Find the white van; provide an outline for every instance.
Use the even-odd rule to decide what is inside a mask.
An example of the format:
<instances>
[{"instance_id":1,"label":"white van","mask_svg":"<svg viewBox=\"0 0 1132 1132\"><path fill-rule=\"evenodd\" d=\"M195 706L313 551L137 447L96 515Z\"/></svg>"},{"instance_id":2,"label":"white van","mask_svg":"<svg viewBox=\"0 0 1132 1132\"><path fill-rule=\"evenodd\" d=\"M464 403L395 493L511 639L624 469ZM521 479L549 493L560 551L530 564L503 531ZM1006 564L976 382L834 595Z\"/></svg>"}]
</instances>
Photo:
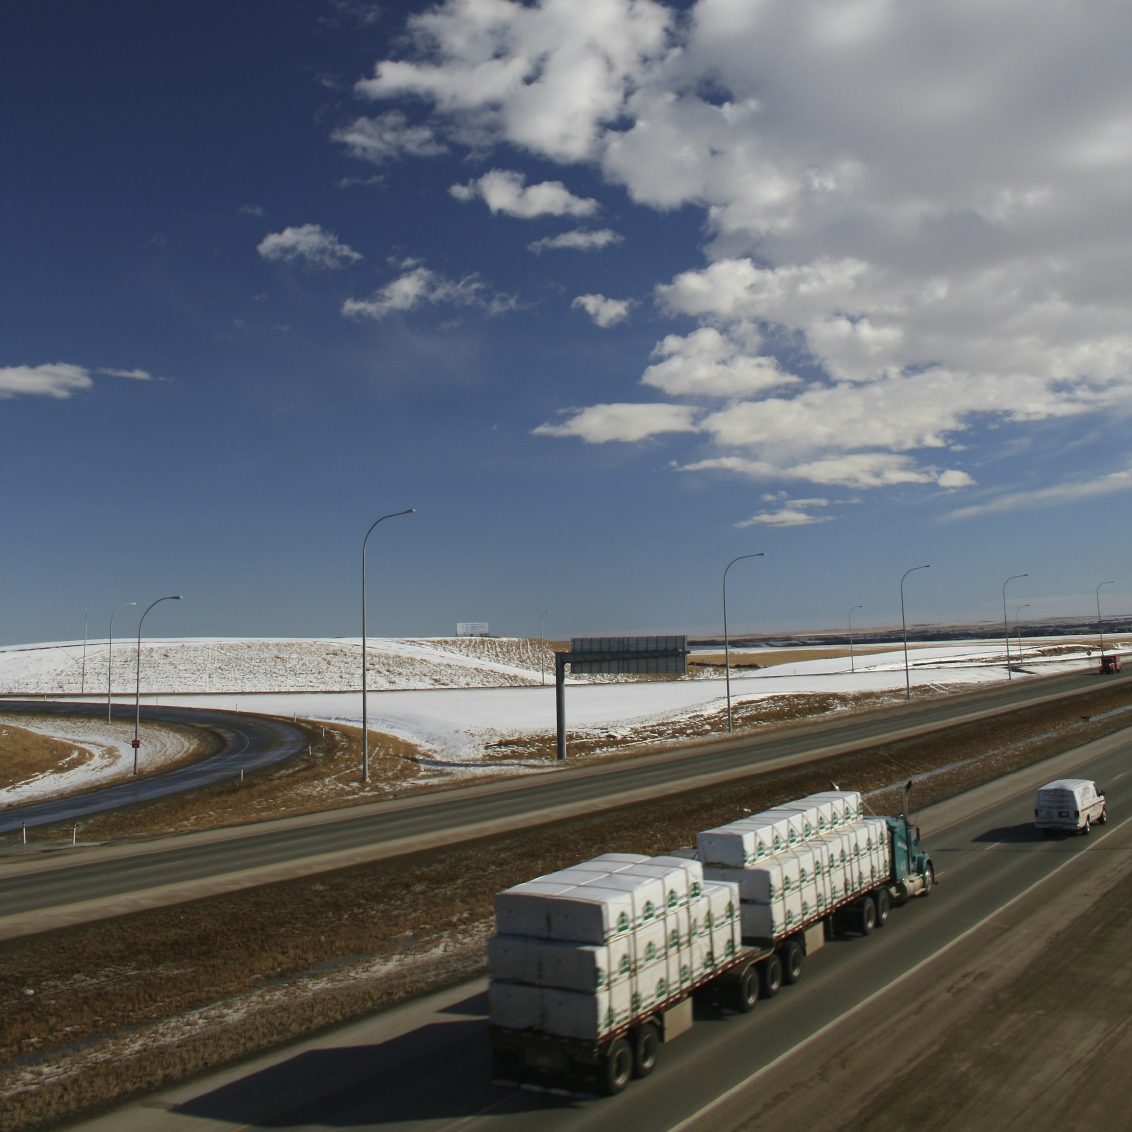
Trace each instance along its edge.
<instances>
[{"instance_id":1,"label":"white van","mask_svg":"<svg viewBox=\"0 0 1132 1132\"><path fill-rule=\"evenodd\" d=\"M1107 821L1106 797L1093 780L1066 778L1053 781L1038 789L1035 800L1035 826L1042 831L1078 831L1088 834L1092 824L1103 824Z\"/></svg>"}]
</instances>

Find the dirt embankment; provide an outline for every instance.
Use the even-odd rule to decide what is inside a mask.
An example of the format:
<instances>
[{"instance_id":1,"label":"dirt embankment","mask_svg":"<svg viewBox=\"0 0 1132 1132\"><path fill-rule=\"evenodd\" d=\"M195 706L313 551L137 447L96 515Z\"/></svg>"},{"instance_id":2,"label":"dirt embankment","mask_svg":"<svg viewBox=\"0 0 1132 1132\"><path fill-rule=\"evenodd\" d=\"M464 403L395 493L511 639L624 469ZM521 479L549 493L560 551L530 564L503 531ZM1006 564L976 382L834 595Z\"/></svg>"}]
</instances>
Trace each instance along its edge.
<instances>
[{"instance_id":1,"label":"dirt embankment","mask_svg":"<svg viewBox=\"0 0 1132 1132\"><path fill-rule=\"evenodd\" d=\"M1132 682L1116 681L1066 706L1038 709L765 776L659 803L632 806L527 832L470 842L463 846L362 866L0 944L0 1066L0 1129L31 1128L109 1103L473 975L483 968L483 942L490 931L493 893L512 884L610 849L655 854L693 841L697 831L837 782L867 793L875 813L894 809L898 784L917 778L915 804L921 807L1129 724Z\"/></svg>"}]
</instances>

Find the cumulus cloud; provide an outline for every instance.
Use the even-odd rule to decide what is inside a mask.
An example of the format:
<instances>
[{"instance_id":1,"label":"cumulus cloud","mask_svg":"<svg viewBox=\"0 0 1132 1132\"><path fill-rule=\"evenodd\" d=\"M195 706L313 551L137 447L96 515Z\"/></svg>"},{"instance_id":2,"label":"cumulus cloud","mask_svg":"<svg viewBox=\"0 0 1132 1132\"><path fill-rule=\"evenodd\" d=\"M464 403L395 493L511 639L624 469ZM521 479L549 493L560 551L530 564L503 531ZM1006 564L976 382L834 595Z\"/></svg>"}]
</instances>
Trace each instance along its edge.
<instances>
[{"instance_id":1,"label":"cumulus cloud","mask_svg":"<svg viewBox=\"0 0 1132 1132\"><path fill-rule=\"evenodd\" d=\"M832 521L833 516L815 516L795 506L781 508L771 512L762 512L734 524L735 527L741 529L755 526L792 527L817 524Z\"/></svg>"},{"instance_id":2,"label":"cumulus cloud","mask_svg":"<svg viewBox=\"0 0 1132 1132\"><path fill-rule=\"evenodd\" d=\"M633 204L662 212L697 209L703 220L702 259L655 285L656 310L674 321L615 405L581 406L538 433L598 443L694 439L696 456L676 462L684 470L812 482L847 491L908 488L958 493L985 482L998 454L1038 427L1079 421L1116 440L1132 414L1132 230L1126 218L1132 191L1132 74L1113 44L1127 41L1127 6L1120 0L1094 0L1085 18L1071 6L1044 5L1039 19L1022 0L994 4L900 5L879 0L831 5L825 0L698 1L680 9L645 0L495 0L483 4L448 0L410 18L406 51L379 63L356 92L379 103L410 99L436 136L485 154L496 148L599 173ZM603 247L619 237L606 230L571 232L529 245L532 250ZM660 403L635 404L641 385Z\"/></svg>"},{"instance_id":3,"label":"cumulus cloud","mask_svg":"<svg viewBox=\"0 0 1132 1132\"><path fill-rule=\"evenodd\" d=\"M362 259L361 254L341 242L332 234L315 224L307 224L299 227L289 227L280 232L270 234L263 239L257 247L259 255L268 261L297 262L312 270L330 270L343 268Z\"/></svg>"},{"instance_id":4,"label":"cumulus cloud","mask_svg":"<svg viewBox=\"0 0 1132 1132\"><path fill-rule=\"evenodd\" d=\"M341 313L349 318L380 320L393 313L407 312L423 305L477 308L491 315L498 315L517 308L515 297L491 290L478 276L469 275L457 280L449 279L420 263L405 261L401 275L380 289L369 299L348 299L342 304Z\"/></svg>"},{"instance_id":5,"label":"cumulus cloud","mask_svg":"<svg viewBox=\"0 0 1132 1132\"><path fill-rule=\"evenodd\" d=\"M479 178L462 185L454 185L449 190L452 196L462 201L482 199L493 214L499 213L524 219L546 216L589 217L600 209L596 200L574 196L561 182L544 182L527 186L523 174L511 171L492 170Z\"/></svg>"},{"instance_id":6,"label":"cumulus cloud","mask_svg":"<svg viewBox=\"0 0 1132 1132\"><path fill-rule=\"evenodd\" d=\"M70 363L57 362L32 366L24 365L0 367L0 399L10 399L22 396L43 396L57 400L63 400L93 387L94 383L91 369ZM140 381L153 381L152 375L141 369L125 370L99 367L94 373Z\"/></svg>"},{"instance_id":7,"label":"cumulus cloud","mask_svg":"<svg viewBox=\"0 0 1132 1132\"><path fill-rule=\"evenodd\" d=\"M587 251L598 250L622 242L623 237L609 229L586 230L577 229L551 237L542 238L527 245L529 249L537 254L547 250L576 250Z\"/></svg>"},{"instance_id":8,"label":"cumulus cloud","mask_svg":"<svg viewBox=\"0 0 1132 1132\"><path fill-rule=\"evenodd\" d=\"M628 320L632 304L631 300L614 299L598 294L583 294L574 298L571 305L572 309L583 309L598 327L608 328Z\"/></svg>"},{"instance_id":9,"label":"cumulus cloud","mask_svg":"<svg viewBox=\"0 0 1132 1132\"><path fill-rule=\"evenodd\" d=\"M447 151L447 147L430 126L411 123L405 114L399 111L391 111L376 117L361 117L332 133L332 140L344 145L351 156L375 164L381 164L404 157L428 157L437 156Z\"/></svg>"}]
</instances>

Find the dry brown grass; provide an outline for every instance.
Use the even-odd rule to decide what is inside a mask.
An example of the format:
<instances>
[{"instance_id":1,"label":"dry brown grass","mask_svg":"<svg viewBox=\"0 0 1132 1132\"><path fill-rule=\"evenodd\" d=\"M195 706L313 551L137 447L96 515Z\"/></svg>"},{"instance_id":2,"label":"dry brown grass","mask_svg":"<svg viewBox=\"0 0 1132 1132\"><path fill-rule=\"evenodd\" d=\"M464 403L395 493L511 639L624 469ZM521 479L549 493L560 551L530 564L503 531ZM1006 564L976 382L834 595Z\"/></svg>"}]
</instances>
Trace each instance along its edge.
<instances>
[{"instance_id":1,"label":"dry brown grass","mask_svg":"<svg viewBox=\"0 0 1132 1132\"><path fill-rule=\"evenodd\" d=\"M65 740L51 738L4 721L0 725L0 788L7 788L26 781L36 775L56 769L81 765L90 759L90 753Z\"/></svg>"},{"instance_id":2,"label":"dry brown grass","mask_svg":"<svg viewBox=\"0 0 1132 1132\"><path fill-rule=\"evenodd\" d=\"M892 811L897 783L949 767L916 787L915 805L922 806L1127 725L1128 714L1107 715L1132 703L1132 683L1108 683L1066 707L1042 708L778 772L656 803L636 805L395 860L389 860L0 944L0 1064L11 1068L0 1072L0 1129L31 1128L232 1060L481 972L482 946L491 926L493 893L512 884L608 850L655 853L693 842L697 831L826 786L830 780L871 794L874 812ZM69 1069L46 1074L36 1088L20 1072L37 1066ZM171 1026L191 1012L202 1026Z\"/></svg>"}]
</instances>

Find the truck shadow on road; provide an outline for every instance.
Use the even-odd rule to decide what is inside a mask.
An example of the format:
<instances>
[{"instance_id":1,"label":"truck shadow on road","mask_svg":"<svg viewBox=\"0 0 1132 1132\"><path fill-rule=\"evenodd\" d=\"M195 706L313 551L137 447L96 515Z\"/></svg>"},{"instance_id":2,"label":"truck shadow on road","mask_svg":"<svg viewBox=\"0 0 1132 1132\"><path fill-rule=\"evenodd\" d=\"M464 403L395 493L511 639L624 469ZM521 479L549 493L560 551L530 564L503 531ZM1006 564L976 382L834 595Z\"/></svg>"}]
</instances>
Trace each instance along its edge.
<instances>
[{"instance_id":1,"label":"truck shadow on road","mask_svg":"<svg viewBox=\"0 0 1132 1132\"><path fill-rule=\"evenodd\" d=\"M454 1020L432 1022L382 1042L304 1050L174 1107L178 1114L255 1127L367 1127L473 1116L486 1111L513 1113L579 1107L590 1099L492 1084L486 996L480 993L443 1011Z\"/></svg>"}]
</instances>

